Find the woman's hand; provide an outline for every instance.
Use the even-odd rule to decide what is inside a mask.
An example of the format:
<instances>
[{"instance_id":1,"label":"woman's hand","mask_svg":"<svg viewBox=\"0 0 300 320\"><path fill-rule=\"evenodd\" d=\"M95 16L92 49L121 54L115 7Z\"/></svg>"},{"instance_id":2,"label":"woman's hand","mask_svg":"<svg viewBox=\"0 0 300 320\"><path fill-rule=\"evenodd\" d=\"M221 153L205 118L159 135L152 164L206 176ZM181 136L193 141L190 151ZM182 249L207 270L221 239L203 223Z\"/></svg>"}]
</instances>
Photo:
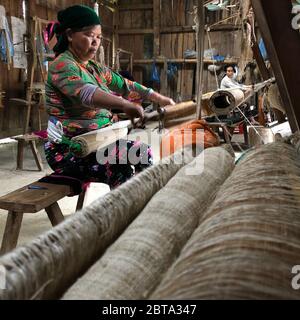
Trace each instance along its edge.
<instances>
[{"instance_id":1,"label":"woman's hand","mask_svg":"<svg viewBox=\"0 0 300 320\"><path fill-rule=\"evenodd\" d=\"M142 124L144 121L144 109L140 106L129 102L124 104L123 111L124 112L126 113L132 122L134 127L136 126L136 123L134 121L135 118L138 118L137 124L138 123Z\"/></svg>"},{"instance_id":2,"label":"woman's hand","mask_svg":"<svg viewBox=\"0 0 300 320\"><path fill-rule=\"evenodd\" d=\"M93 97L93 104L98 107L109 106L110 109L116 109L120 110L125 113L126 113L133 123L135 118L136 118L140 119L137 121L143 123L144 119L144 109L140 106L118 96L105 92L101 89L97 89L94 94Z\"/></svg>"},{"instance_id":3,"label":"woman's hand","mask_svg":"<svg viewBox=\"0 0 300 320\"><path fill-rule=\"evenodd\" d=\"M153 92L149 97L151 101L158 103L161 107L168 105L175 105L175 103L172 98L167 97L156 92Z\"/></svg>"}]
</instances>

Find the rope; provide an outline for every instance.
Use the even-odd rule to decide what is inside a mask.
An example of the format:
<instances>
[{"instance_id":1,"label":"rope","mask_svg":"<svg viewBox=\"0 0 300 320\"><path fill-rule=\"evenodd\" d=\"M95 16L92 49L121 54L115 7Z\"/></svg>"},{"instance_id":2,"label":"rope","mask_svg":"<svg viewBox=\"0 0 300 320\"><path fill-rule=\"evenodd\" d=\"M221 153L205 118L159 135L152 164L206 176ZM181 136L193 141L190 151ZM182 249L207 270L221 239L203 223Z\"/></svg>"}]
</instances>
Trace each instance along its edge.
<instances>
[{"instance_id":1,"label":"rope","mask_svg":"<svg viewBox=\"0 0 300 320\"><path fill-rule=\"evenodd\" d=\"M212 46L211 42L210 33L209 35L210 30L211 29L207 28L207 34L209 46L209 48L211 51L212 53ZM216 69L217 68L214 68L214 72L216 83L216 85L218 90L220 89L219 85L218 80ZM213 56L212 55L212 59L214 67L216 66L215 61Z\"/></svg>"}]
</instances>

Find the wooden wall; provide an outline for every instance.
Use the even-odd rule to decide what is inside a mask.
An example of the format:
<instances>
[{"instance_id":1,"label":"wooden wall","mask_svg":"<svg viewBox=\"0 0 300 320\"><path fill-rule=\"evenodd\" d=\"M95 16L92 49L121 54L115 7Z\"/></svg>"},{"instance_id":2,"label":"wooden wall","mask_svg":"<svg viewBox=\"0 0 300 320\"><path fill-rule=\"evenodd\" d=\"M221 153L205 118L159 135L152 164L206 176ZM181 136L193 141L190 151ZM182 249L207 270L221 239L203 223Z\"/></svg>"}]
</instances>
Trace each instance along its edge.
<instances>
[{"instance_id":1,"label":"wooden wall","mask_svg":"<svg viewBox=\"0 0 300 320\"><path fill-rule=\"evenodd\" d=\"M3 100L4 108L0 108L0 138L7 137L23 133L23 128L25 116L25 108L17 105L8 101L12 98L21 98L25 99L26 94L25 85L26 75L23 69L17 69L10 66L10 71L5 63L0 62L0 69L2 89L5 93L5 97ZM30 17L36 16L48 20L56 20L57 12L62 9L71 5L78 4L84 4L89 5L91 1L87 0L83 1L77 0L26 0L29 11ZM0 5L4 6L6 10L6 16L10 25L10 17L13 16L23 18L22 11L22 0L16 0L12 1L8 0L0 0ZM42 116L44 124L47 118L47 117L44 111Z\"/></svg>"},{"instance_id":2,"label":"wooden wall","mask_svg":"<svg viewBox=\"0 0 300 320\"><path fill-rule=\"evenodd\" d=\"M167 82L166 62L170 59L183 59L186 49L195 50L195 33L192 27L194 23L193 7L197 4L197 0L119 0L117 9L114 14L103 4L106 0L97 0L100 4L99 10L102 21L104 38L112 39L114 34L116 48L120 48L134 53L134 60L139 60L134 66L133 75L136 81L152 87L173 98L177 101L185 101L195 97L195 84L196 64L185 61L177 62L176 66L178 71L172 79ZM7 93L4 101L5 107L0 110L0 138L22 133L25 114L24 108L18 107L8 101L9 99L18 97L25 98L24 81L24 72L20 69L14 69L8 70L4 63L0 62L0 68L3 90ZM240 32L230 29L215 29L210 32L211 43L222 55L236 57L240 56ZM90 0L81 1L75 0L26 0L30 7L30 16L36 16L48 20L55 20L57 12L61 9L74 4L83 4L92 5ZM22 17L22 0L11 1L5 0L0 0L0 4L6 8L7 16ZM204 72L203 92L208 92L217 88L214 74L207 70L208 63L206 62ZM229 9L224 12L206 13L206 24L210 25L231 14ZM161 82L159 86L151 80L153 56L155 56ZM207 34L205 40L205 47L209 49ZM157 10L158 3L158 14L154 14ZM45 113L42 119L46 119Z\"/></svg>"},{"instance_id":3,"label":"wooden wall","mask_svg":"<svg viewBox=\"0 0 300 320\"><path fill-rule=\"evenodd\" d=\"M153 1L137 0L126 1L120 0L118 5L123 8L119 12L119 46L123 49L134 52L134 59L139 61L134 67L134 74L135 80L151 86L151 73L152 67L150 62L141 61L153 57L153 34L155 27L152 21L158 20L153 15ZM197 4L197 0L161 0L160 5L159 30L160 50L156 61L163 59L183 59L185 50L195 50L196 46L196 39L194 30L192 28L194 21L193 7ZM166 69L164 69L162 63L156 63L157 67L160 72L161 83L159 89L154 83L154 88L157 89L178 101L183 101L191 99L195 97L195 83L196 65L194 60L194 63L181 62L176 64L178 71L177 75L168 81L166 79ZM226 30L213 30L210 32L211 46L218 49L219 53L225 56L236 57L240 56L240 32L229 28ZM207 70L208 63L205 63L203 88L204 92L215 90L217 86L214 74ZM207 13L206 18L206 23L210 25L231 15L230 9L223 12ZM205 48L209 48L208 40L206 34L205 39ZM132 10L134 6L141 9ZM122 33L126 30L127 34Z\"/></svg>"},{"instance_id":4,"label":"wooden wall","mask_svg":"<svg viewBox=\"0 0 300 320\"><path fill-rule=\"evenodd\" d=\"M23 73L22 69L17 69L11 68L9 71L6 64L0 61L0 72L1 76L0 80L1 84L1 90L5 91L5 97L3 100L4 108L0 108L0 137L9 136L9 133L12 127L13 128L19 127L21 122L24 115L22 111L24 111L9 106L8 101L10 97L21 97L24 90ZM10 23L10 16L13 16L21 18L22 16L22 1L17 1L1 0L0 5L4 6L6 10L6 14L8 18L8 22Z\"/></svg>"}]
</instances>

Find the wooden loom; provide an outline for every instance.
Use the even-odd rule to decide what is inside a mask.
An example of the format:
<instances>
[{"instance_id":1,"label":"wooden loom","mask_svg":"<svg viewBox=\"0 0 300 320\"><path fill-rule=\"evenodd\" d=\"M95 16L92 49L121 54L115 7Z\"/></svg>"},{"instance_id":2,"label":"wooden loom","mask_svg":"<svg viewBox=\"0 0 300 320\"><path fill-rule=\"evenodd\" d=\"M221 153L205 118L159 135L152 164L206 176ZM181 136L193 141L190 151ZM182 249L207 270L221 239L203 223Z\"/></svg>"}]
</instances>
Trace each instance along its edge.
<instances>
[{"instance_id":1,"label":"wooden loom","mask_svg":"<svg viewBox=\"0 0 300 320\"><path fill-rule=\"evenodd\" d=\"M192 162L189 154L178 153L143 172L123 185L103 197L30 243L0 257L0 263L6 270L6 290L0 290L0 299L110 299L231 299L299 299L299 292L291 287L290 269L295 259L300 259L299 250L300 246L299 183L300 172L298 162L300 146L299 136L285 141L281 141L249 151L235 168L232 156L221 147L208 149ZM178 156L182 156L183 161L179 163ZM216 279L215 274L223 275Z\"/></svg>"}]
</instances>

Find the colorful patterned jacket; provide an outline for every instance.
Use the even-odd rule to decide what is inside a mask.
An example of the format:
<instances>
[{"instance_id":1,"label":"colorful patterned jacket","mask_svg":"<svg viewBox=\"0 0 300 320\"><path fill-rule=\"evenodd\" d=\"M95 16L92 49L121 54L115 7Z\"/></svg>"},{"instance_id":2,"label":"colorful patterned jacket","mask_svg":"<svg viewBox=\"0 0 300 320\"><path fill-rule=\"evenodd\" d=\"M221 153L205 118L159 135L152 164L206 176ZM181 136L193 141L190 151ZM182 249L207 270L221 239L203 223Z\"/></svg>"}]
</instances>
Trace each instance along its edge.
<instances>
[{"instance_id":1,"label":"colorful patterned jacket","mask_svg":"<svg viewBox=\"0 0 300 320\"><path fill-rule=\"evenodd\" d=\"M141 103L153 90L137 83L124 78L120 75L94 61L90 60L86 66L77 60L68 50L61 54L51 63L48 73L48 79L46 85L46 107L48 114L61 122L63 127L64 133L68 138L89 131L98 129L111 124L112 118L111 112L104 108L110 106L95 107L91 105L84 104L80 95L82 88L88 84L95 85L106 92L122 96L126 99L135 103Z\"/></svg>"}]
</instances>

